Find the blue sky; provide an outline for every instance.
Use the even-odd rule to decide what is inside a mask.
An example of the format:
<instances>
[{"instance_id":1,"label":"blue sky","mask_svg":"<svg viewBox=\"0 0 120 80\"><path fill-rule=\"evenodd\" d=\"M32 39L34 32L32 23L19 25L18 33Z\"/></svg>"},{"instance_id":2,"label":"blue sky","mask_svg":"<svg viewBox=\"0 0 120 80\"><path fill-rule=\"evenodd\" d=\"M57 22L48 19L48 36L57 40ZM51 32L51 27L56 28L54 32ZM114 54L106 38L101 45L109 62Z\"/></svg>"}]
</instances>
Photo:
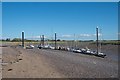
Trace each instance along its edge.
<instances>
[{"instance_id":1,"label":"blue sky","mask_svg":"<svg viewBox=\"0 0 120 80\"><path fill-rule=\"evenodd\" d=\"M2 0L2 2L119 2L119 0Z\"/></svg>"},{"instance_id":2,"label":"blue sky","mask_svg":"<svg viewBox=\"0 0 120 80\"><path fill-rule=\"evenodd\" d=\"M10 38L21 37L21 32L24 31L25 33L26 38L34 38L34 39L39 37L39 35L43 35L44 34L47 38L51 38L53 36L54 32L56 32L58 36L58 38L63 39L73 39L75 33L76 39L85 40L93 39L94 41L95 37L96 29L95 29L97 26L103 30L101 30L103 39L119 39L117 38L118 36L118 3L116 2L3 2L2 5L2 34L4 38L8 37Z\"/></svg>"}]
</instances>

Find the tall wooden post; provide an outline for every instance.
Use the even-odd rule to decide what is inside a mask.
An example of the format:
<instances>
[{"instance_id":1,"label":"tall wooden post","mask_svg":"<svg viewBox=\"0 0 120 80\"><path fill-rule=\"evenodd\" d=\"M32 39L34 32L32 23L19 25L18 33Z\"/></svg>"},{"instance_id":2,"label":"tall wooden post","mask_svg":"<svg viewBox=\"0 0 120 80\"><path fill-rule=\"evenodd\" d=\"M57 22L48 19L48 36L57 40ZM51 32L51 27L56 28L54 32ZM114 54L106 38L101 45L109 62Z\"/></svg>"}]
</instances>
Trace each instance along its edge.
<instances>
[{"instance_id":1,"label":"tall wooden post","mask_svg":"<svg viewBox=\"0 0 120 80\"><path fill-rule=\"evenodd\" d=\"M96 29L96 33L97 41L96 39L97 51L97 55L98 53L98 45L99 47L98 38L98 26Z\"/></svg>"},{"instance_id":2,"label":"tall wooden post","mask_svg":"<svg viewBox=\"0 0 120 80\"><path fill-rule=\"evenodd\" d=\"M42 35L42 44L44 47L44 35Z\"/></svg>"},{"instance_id":3,"label":"tall wooden post","mask_svg":"<svg viewBox=\"0 0 120 80\"><path fill-rule=\"evenodd\" d=\"M22 32L22 47L24 47L24 32Z\"/></svg>"},{"instance_id":4,"label":"tall wooden post","mask_svg":"<svg viewBox=\"0 0 120 80\"><path fill-rule=\"evenodd\" d=\"M56 48L56 44L57 40L56 42L57 37L56 36L56 32L55 35L55 50Z\"/></svg>"}]
</instances>

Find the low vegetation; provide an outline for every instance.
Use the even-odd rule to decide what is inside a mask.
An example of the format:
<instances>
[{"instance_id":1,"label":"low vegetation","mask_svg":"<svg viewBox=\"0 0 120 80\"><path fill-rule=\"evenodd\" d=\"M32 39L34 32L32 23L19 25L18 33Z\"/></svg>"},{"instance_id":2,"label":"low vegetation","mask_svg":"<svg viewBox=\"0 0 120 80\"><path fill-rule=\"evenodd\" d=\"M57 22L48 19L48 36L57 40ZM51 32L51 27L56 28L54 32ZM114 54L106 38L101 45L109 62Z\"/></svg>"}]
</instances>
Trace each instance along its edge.
<instances>
[{"instance_id":1,"label":"low vegetation","mask_svg":"<svg viewBox=\"0 0 120 80\"><path fill-rule=\"evenodd\" d=\"M76 41L72 40L63 40L57 39L57 43L60 44L64 44L69 43L67 44L71 43L75 43L73 42L77 43L81 42L80 43L86 42L92 44L96 44L96 41L92 40L83 40L85 41L80 40ZM109 45L107 44L114 45L120 45L120 40L101 40L103 41L99 41L101 45ZM21 41L23 41L19 38L15 38L11 40L10 38L6 38L8 39L4 39L0 40L0 42L7 43L11 43L11 41L13 45L14 43L17 44L21 44ZM30 40L26 39L24 40L26 44L39 44L40 42L40 40ZM43 42L50 44L54 44L54 40L46 40Z\"/></svg>"},{"instance_id":2,"label":"low vegetation","mask_svg":"<svg viewBox=\"0 0 120 80\"><path fill-rule=\"evenodd\" d=\"M102 40L104 41L99 41L101 45L109 45L107 44L114 45L120 45L120 41L118 40ZM94 44L96 44L96 42L91 43Z\"/></svg>"}]
</instances>

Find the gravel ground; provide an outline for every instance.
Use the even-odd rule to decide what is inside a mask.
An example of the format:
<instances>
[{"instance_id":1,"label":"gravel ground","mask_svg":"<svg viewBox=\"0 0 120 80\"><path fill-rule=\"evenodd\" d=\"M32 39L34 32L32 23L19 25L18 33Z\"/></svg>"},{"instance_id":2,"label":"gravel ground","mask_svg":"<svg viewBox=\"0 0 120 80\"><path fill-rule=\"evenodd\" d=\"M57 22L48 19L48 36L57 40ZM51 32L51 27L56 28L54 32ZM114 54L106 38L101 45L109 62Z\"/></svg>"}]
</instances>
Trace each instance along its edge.
<instances>
[{"instance_id":1,"label":"gravel ground","mask_svg":"<svg viewBox=\"0 0 120 80\"><path fill-rule=\"evenodd\" d=\"M3 71L2 69L2 77L5 78L53 78L53 77L55 78L60 77L58 78L64 77L52 68L50 67L49 67L48 63L46 63L45 59L41 57L36 55L32 52L30 52L21 48L5 47L7 48L3 48L3 56L3 61L4 63L2 67ZM17 55L18 56L14 55L13 57L13 53L14 51ZM7 51L8 51L8 53L4 53ZM4 54L8 54L6 55L4 55ZM14 50L13 52L11 51ZM11 55L12 53L12 57ZM9 56L9 60L8 58Z\"/></svg>"},{"instance_id":2,"label":"gravel ground","mask_svg":"<svg viewBox=\"0 0 120 80\"><path fill-rule=\"evenodd\" d=\"M43 55L43 57L45 57L50 64L50 66L56 69L62 74L63 74L68 78L96 78L94 77L98 78L102 78L117 77L117 70L118 72L117 62L113 61L113 62L110 60L106 58L105 59L96 57L94 56L92 56L80 54L69 52L61 51L63 52L58 51L48 50L31 50L35 53L37 53Z\"/></svg>"},{"instance_id":3,"label":"gravel ground","mask_svg":"<svg viewBox=\"0 0 120 80\"><path fill-rule=\"evenodd\" d=\"M76 53L64 51L55 50L43 49L36 49L38 48L30 49L25 49L18 47L6 47L2 48L3 52L3 62L9 64L4 64L3 67L3 73L2 77L5 78L44 78L117 78L118 76L118 57L117 46L113 46L112 44L112 47L108 46L103 46L103 51L106 52L107 56L108 57L102 58L94 56L87 55ZM20 60L21 59L23 60Z\"/></svg>"}]
</instances>

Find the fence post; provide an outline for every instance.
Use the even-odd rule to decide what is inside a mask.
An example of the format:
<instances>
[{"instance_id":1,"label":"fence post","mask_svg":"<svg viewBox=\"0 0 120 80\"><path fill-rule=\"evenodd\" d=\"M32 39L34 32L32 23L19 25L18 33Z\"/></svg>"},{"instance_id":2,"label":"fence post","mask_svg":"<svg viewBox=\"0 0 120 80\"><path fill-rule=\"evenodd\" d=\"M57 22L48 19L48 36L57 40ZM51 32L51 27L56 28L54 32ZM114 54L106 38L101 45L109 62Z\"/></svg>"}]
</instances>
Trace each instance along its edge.
<instances>
[{"instance_id":1,"label":"fence post","mask_svg":"<svg viewBox=\"0 0 120 80\"><path fill-rule=\"evenodd\" d=\"M24 31L22 31L22 47L24 47Z\"/></svg>"}]
</instances>

